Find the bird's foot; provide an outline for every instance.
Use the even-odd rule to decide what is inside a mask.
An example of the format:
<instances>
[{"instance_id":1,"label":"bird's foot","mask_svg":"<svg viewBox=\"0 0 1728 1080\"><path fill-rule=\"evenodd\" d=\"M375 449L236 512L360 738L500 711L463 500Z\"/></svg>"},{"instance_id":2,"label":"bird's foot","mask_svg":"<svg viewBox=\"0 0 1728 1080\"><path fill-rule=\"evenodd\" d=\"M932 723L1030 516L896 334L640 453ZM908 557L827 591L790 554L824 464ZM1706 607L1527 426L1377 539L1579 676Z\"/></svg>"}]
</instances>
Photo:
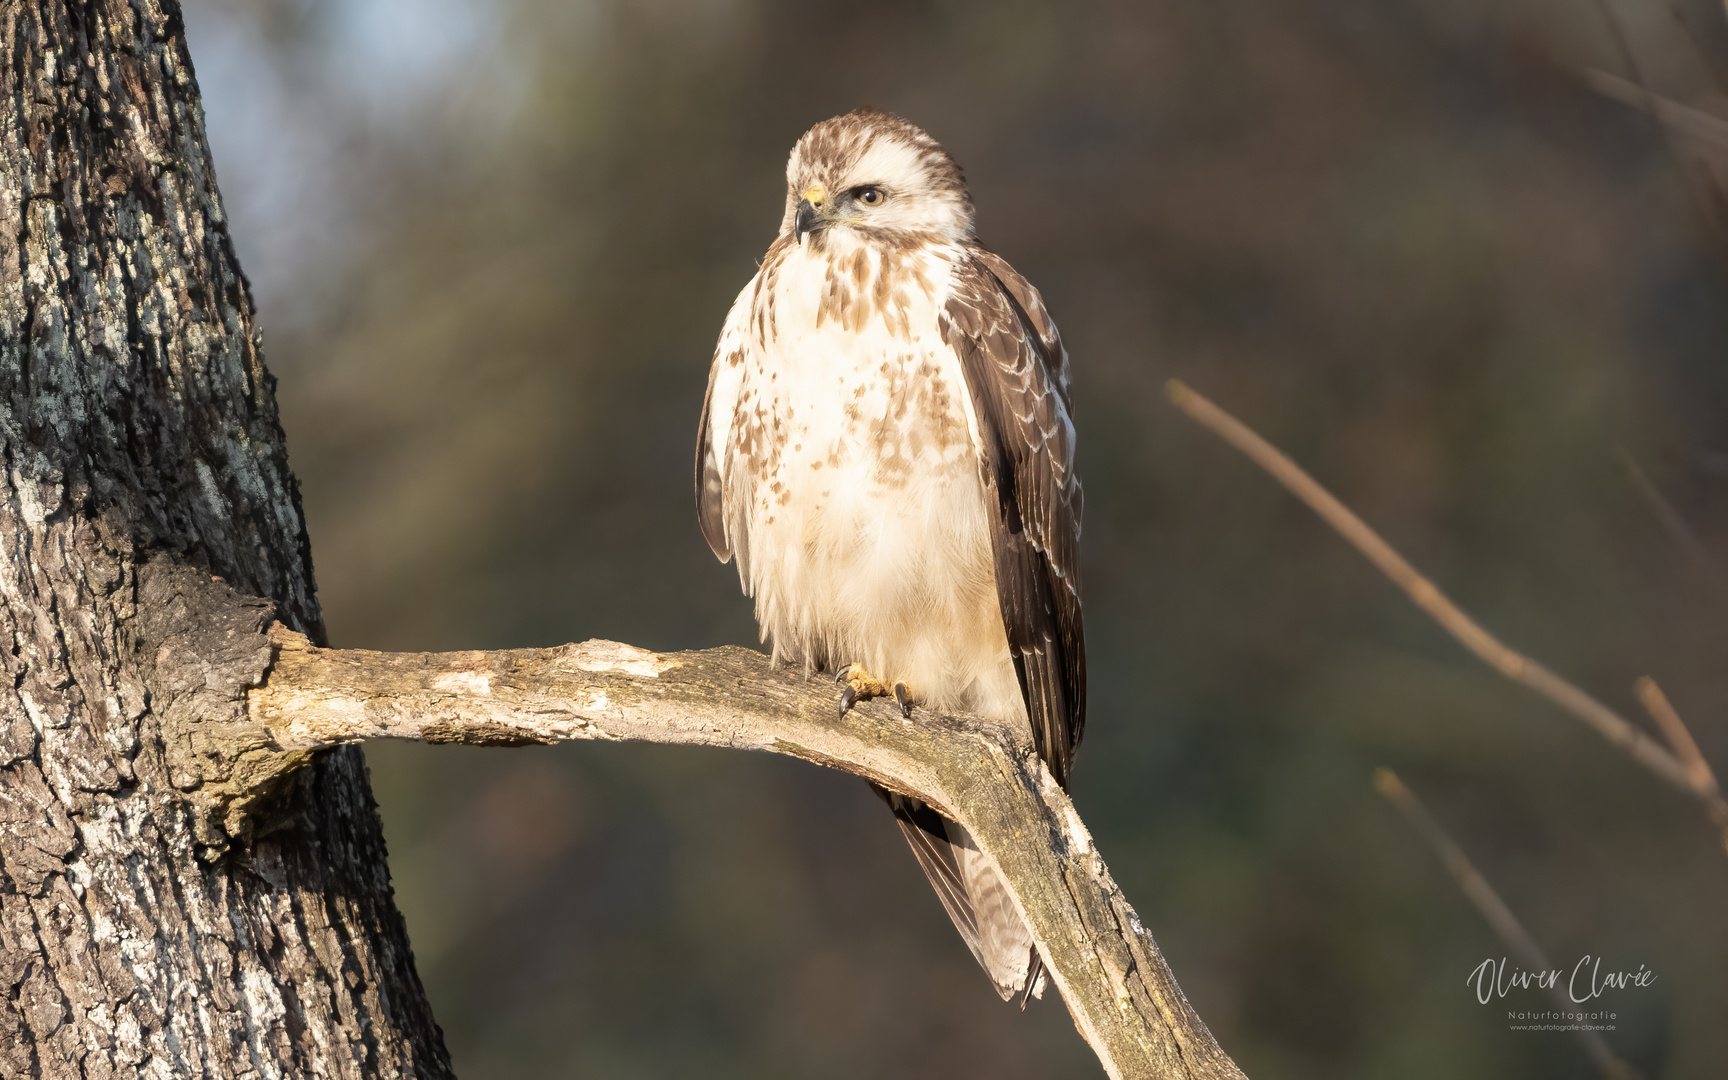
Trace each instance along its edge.
<instances>
[{"instance_id":1,"label":"bird's foot","mask_svg":"<svg viewBox=\"0 0 1728 1080\"><path fill-rule=\"evenodd\" d=\"M880 697L893 696L904 718L910 718L914 699L906 683L898 682L890 686L871 675L863 665L854 663L841 668L836 676L836 682L844 686L839 705L839 713L842 717L858 702Z\"/></svg>"}]
</instances>

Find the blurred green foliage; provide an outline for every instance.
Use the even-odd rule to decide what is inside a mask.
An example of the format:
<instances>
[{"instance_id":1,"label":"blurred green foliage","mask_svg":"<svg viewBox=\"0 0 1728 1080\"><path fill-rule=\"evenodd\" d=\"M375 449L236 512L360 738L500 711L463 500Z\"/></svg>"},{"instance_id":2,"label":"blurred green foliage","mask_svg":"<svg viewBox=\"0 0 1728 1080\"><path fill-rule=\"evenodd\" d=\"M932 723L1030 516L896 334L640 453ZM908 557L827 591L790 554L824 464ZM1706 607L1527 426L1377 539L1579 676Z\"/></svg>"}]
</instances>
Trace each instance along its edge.
<instances>
[{"instance_id":1,"label":"blurred green foliage","mask_svg":"<svg viewBox=\"0 0 1728 1080\"><path fill-rule=\"evenodd\" d=\"M1652 1077L1718 1077L1728 1057L1728 863L1696 809L1556 711L1471 661L1294 500L1163 402L1163 380L1179 375L1290 451L1489 627L1625 711L1637 674L1660 680L1717 766L1728 766L1728 605L1681 555L1615 462L1624 445L1718 556L1728 550L1728 285L1660 134L1634 110L1591 94L1577 69L1626 67L1596 5L1483 0L881 3L193 0L188 21L238 243L255 281L334 644L414 651L546 644L603 636L663 650L756 639L734 572L713 562L693 522L689 460L709 355L723 315L777 227L786 152L809 123L866 102L907 115L941 139L969 171L984 239L1041 287L1073 354L1083 477L1092 710L1073 785L1080 811L1199 1011L1252 1077L1541 1078L1592 1074L1570 1035L1508 1031L1507 1007L1545 1008L1537 994L1479 1006L1466 977L1503 948L1368 782L1374 765L1399 769L1559 963L1589 952L1660 973L1654 989L1612 993L1614 1047ZM788 761L660 747L588 746L505 751L382 745L368 749L419 966L464 1077L1034 1077L1096 1074L1060 1003L1002 1007L952 931L878 802L857 781ZM1691 4L1706 54L1728 56L1719 5Z\"/></svg>"}]
</instances>

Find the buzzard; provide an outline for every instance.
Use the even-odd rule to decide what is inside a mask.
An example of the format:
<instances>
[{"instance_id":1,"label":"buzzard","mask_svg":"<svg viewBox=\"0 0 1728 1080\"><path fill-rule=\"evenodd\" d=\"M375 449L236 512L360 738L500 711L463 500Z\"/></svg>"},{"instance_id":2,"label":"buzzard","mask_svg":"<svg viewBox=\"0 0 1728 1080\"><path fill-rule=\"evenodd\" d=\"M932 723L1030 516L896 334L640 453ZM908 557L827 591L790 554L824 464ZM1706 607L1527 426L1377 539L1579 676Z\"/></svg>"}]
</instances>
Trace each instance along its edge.
<instances>
[{"instance_id":1,"label":"buzzard","mask_svg":"<svg viewBox=\"0 0 1728 1080\"><path fill-rule=\"evenodd\" d=\"M1084 720L1084 649L1078 578L1081 489L1074 468L1066 351L1036 289L974 237L974 209L960 167L928 133L899 117L865 108L815 125L792 148L783 221L759 269L734 302L717 342L698 437L695 484L700 527L719 560L733 559L774 658L838 672L842 715L858 700L891 696L909 720L914 708L973 713L1027 730L1041 759L1064 787ZM1042 994L1044 965L1005 887L966 829L919 802L879 789L955 925L1005 1001Z\"/></svg>"}]
</instances>

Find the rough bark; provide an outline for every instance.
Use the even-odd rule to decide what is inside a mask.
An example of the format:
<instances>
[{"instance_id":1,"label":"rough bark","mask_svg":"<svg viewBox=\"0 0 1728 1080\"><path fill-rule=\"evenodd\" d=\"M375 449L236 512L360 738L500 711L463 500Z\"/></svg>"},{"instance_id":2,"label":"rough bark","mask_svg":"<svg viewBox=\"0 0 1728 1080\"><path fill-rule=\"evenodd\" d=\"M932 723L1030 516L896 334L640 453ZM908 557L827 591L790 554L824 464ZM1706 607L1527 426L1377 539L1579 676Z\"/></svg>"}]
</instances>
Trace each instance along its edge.
<instances>
[{"instance_id":1,"label":"rough bark","mask_svg":"<svg viewBox=\"0 0 1728 1080\"><path fill-rule=\"evenodd\" d=\"M936 716L920 711L910 723L889 706L862 706L840 718L832 683L772 669L763 655L740 647L661 655L603 640L555 648L433 654L401 654L322 649L280 624L264 629L255 614L236 620L242 599L207 583L184 579L181 613L209 612L215 623L189 636L221 656L244 657L249 673L263 656L269 670L239 710L188 712L167 727L182 769L203 781L192 797L215 819L245 807L250 786L307 754L366 739L391 738L501 746L580 740L632 740L773 751L846 771L924 801L967 826L1002 872L1078 1027L1111 1076L1134 1078L1241 1078L1240 1073L1184 997L1152 939L1112 880L1080 817L1027 742L1005 727L974 718Z\"/></svg>"},{"instance_id":2,"label":"rough bark","mask_svg":"<svg viewBox=\"0 0 1728 1080\"><path fill-rule=\"evenodd\" d=\"M178 7L170 0L0 3L0 644L0 1076L446 1076L450 1070L391 899L382 839L358 751L334 750L277 784L237 839L209 826L179 790L200 784L162 734L164 718L237 713L271 655L236 647L275 616L317 641L322 633L306 537L247 290L226 230ZM203 638L185 636L178 585L214 575L275 602L231 605Z\"/></svg>"},{"instance_id":3,"label":"rough bark","mask_svg":"<svg viewBox=\"0 0 1728 1080\"><path fill-rule=\"evenodd\" d=\"M449 1065L391 899L383 842L355 740L390 736L499 745L573 738L635 738L769 749L852 771L928 800L967 824L1009 879L1080 1027L1114 1076L1239 1077L1185 1001L1063 794L1029 751L1002 728L951 717L908 725L877 709L836 720L830 695L768 668L747 649L659 656L601 642L561 649L423 657L324 651L306 536L245 281L227 233L178 9L172 0L0 0L0 644L0 1074L6 1077L449 1076Z\"/></svg>"}]
</instances>

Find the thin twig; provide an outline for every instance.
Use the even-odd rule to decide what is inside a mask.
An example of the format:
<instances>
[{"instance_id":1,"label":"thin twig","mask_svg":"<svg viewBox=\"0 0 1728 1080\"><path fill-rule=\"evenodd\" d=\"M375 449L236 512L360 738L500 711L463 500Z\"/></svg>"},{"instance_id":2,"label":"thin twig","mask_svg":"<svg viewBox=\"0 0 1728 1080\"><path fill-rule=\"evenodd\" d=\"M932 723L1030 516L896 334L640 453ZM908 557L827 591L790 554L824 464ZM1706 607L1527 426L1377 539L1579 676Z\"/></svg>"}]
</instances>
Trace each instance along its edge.
<instances>
[{"instance_id":1,"label":"thin twig","mask_svg":"<svg viewBox=\"0 0 1728 1080\"><path fill-rule=\"evenodd\" d=\"M1728 577L1680 514L1648 477L1624 447L1617 447L1616 455L1627 472L1634 486L1649 504L1659 522L1697 567L1704 578L1719 591L1728 592Z\"/></svg>"},{"instance_id":2,"label":"thin twig","mask_svg":"<svg viewBox=\"0 0 1728 1080\"><path fill-rule=\"evenodd\" d=\"M1399 810L1409 825L1430 845L1461 890L1519 961L1531 972L1553 971L1547 956L1459 846L1393 771L1383 767L1376 769L1372 780L1377 791ZM1616 1080L1626 1080L1639 1074L1615 1054L1597 1031L1586 1029L1574 1029L1590 1055L1605 1075ZM1578 1007L1555 981L1548 986L1563 1012L1575 1011Z\"/></svg>"},{"instance_id":3,"label":"thin twig","mask_svg":"<svg viewBox=\"0 0 1728 1080\"><path fill-rule=\"evenodd\" d=\"M1177 379L1166 383L1167 395L1178 408L1253 460L1310 507L1402 589L1410 599L1474 654L1511 680L1518 681L1566 710L1635 760L1672 785L1705 801L1713 817L1728 810L1719 794L1696 788L1688 768L1671 752L1584 691L1537 662L1507 647L1472 619L1343 504L1290 459L1250 429Z\"/></svg>"},{"instance_id":4,"label":"thin twig","mask_svg":"<svg viewBox=\"0 0 1728 1080\"><path fill-rule=\"evenodd\" d=\"M1584 81L1597 93L1650 115L1666 127L1719 147L1728 148L1728 121L1708 112L1655 93L1636 83L1599 69L1588 68L1583 71Z\"/></svg>"},{"instance_id":5,"label":"thin twig","mask_svg":"<svg viewBox=\"0 0 1728 1080\"><path fill-rule=\"evenodd\" d=\"M1728 221L1723 214L1725 197L1722 185L1708 158L1700 154L1686 155L1675 136L1679 114L1664 111L1664 99L1650 89L1650 80L1645 76L1624 24L1614 9L1612 0L1597 0L1597 5L1633 78L1630 92L1644 99L1641 108L1658 121L1658 131L1684 184L1688 185L1707 226L1714 225L1719 244L1728 230Z\"/></svg>"},{"instance_id":6,"label":"thin twig","mask_svg":"<svg viewBox=\"0 0 1728 1080\"><path fill-rule=\"evenodd\" d=\"M1641 677L1635 685L1635 692L1640 701L1686 766L1693 786L1701 792L1715 793L1719 790L1713 771L1702 755L1689 730L1659 686L1650 677Z\"/></svg>"},{"instance_id":7,"label":"thin twig","mask_svg":"<svg viewBox=\"0 0 1728 1080\"><path fill-rule=\"evenodd\" d=\"M1723 798L1717 779L1677 711L1653 679L1644 676L1635 683L1635 692L1641 703L1660 729L1686 767L1693 786L1707 802L1711 818L1719 828L1724 851L1728 851L1728 801Z\"/></svg>"}]
</instances>

